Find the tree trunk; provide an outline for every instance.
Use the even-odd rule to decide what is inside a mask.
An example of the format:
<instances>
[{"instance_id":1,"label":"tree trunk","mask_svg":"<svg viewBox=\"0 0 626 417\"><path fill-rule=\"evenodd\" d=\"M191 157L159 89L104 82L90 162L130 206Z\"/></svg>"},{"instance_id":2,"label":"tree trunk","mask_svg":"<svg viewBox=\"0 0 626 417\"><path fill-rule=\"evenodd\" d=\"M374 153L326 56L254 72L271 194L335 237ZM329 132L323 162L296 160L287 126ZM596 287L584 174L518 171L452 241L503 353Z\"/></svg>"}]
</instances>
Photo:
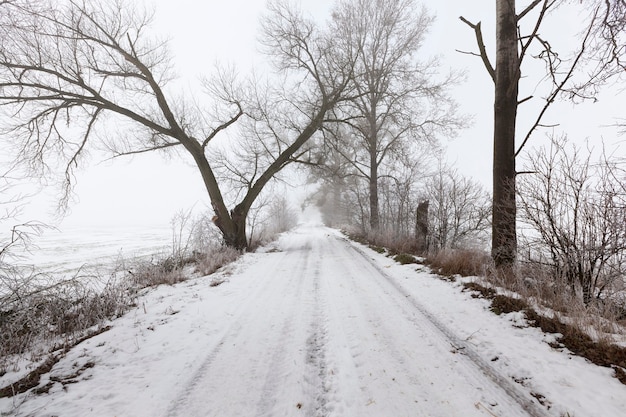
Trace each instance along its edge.
<instances>
[{"instance_id":1,"label":"tree trunk","mask_svg":"<svg viewBox=\"0 0 626 417\"><path fill-rule=\"evenodd\" d=\"M418 204L416 212L416 226L415 230L416 242L417 248L419 252L423 253L428 251L428 235L429 233L428 222L429 200L426 200Z\"/></svg>"},{"instance_id":2,"label":"tree trunk","mask_svg":"<svg viewBox=\"0 0 626 417\"><path fill-rule=\"evenodd\" d=\"M246 219L248 211L238 206L229 213L224 201L219 187L210 165L204 154L204 150L200 146L189 140L185 142L185 147L193 157L196 164L201 174L205 187L209 195L215 214L213 218L213 222L221 232L223 236L225 245L241 250L247 249L246 226Z\"/></svg>"},{"instance_id":3,"label":"tree trunk","mask_svg":"<svg viewBox=\"0 0 626 417\"><path fill-rule=\"evenodd\" d=\"M242 251L248 249L248 242L246 232L246 227L247 211L243 210L240 206L236 206L234 210L231 211L231 217L234 228L227 233L223 231L224 240L226 245Z\"/></svg>"},{"instance_id":4,"label":"tree trunk","mask_svg":"<svg viewBox=\"0 0 626 417\"><path fill-rule=\"evenodd\" d=\"M378 141L377 110L377 101L376 91L373 90L369 92L370 97L369 100L370 109L367 116L368 131L367 132L367 149L369 153L369 164L370 168L369 177L369 198L370 220L370 228L373 233L377 232L380 227L380 217L378 187ZM372 88L371 82L367 84Z\"/></svg>"},{"instance_id":5,"label":"tree trunk","mask_svg":"<svg viewBox=\"0 0 626 417\"><path fill-rule=\"evenodd\" d=\"M517 39L517 20L514 0L496 0L496 58L495 81L494 119L493 189L492 256L496 267L500 269L509 267L515 262L517 243L516 233L515 148L515 139L516 117L518 101L518 90L520 67Z\"/></svg>"},{"instance_id":6,"label":"tree trunk","mask_svg":"<svg viewBox=\"0 0 626 417\"><path fill-rule=\"evenodd\" d=\"M370 167L369 190L370 219L370 227L372 232L378 232L380 225L379 209L378 182L378 171L375 159L375 155Z\"/></svg>"}]
</instances>

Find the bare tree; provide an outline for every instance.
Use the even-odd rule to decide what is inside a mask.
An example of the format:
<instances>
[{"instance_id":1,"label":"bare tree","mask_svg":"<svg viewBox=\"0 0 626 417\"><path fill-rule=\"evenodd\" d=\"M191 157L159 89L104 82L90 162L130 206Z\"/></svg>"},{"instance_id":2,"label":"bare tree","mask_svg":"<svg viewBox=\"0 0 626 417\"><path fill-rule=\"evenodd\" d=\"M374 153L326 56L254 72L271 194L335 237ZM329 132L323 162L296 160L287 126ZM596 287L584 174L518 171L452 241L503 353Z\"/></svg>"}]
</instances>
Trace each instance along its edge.
<instances>
[{"instance_id":1,"label":"bare tree","mask_svg":"<svg viewBox=\"0 0 626 417\"><path fill-rule=\"evenodd\" d=\"M213 166L208 159L208 150L215 137L248 115L257 119L259 113L238 94L233 79L225 75L208 84L210 92L220 102L217 111L209 111L184 100L172 91L168 83L173 78L167 44L148 37L152 15L129 6L122 1L82 0L45 1L15 0L3 5L0 22L0 105L7 116L4 133L12 137L22 161L39 168L60 155L65 155L65 183L68 191L76 167L90 143L121 126L114 148L118 155L132 155L155 151L182 150L192 157L202 178L215 212L215 221L228 245L241 249L246 247L246 216L254 201L273 176L294 159L300 149L320 128L327 113L342 99L352 68L350 60L333 49L330 37L296 11L281 3L272 3L264 27L264 39L280 70L287 75L289 81L276 99L290 105L290 112L300 116L288 129L272 132L268 139L274 143L263 151L272 153L247 181L248 188L232 209L228 209Z\"/></svg>"},{"instance_id":2,"label":"bare tree","mask_svg":"<svg viewBox=\"0 0 626 417\"><path fill-rule=\"evenodd\" d=\"M585 6L589 8L591 33L590 45L585 56L588 66L585 78L580 80L571 90L570 97L595 98L600 88L612 79L623 81L626 70L626 50L624 46L626 39L626 0L596 0L591 2L586 2Z\"/></svg>"},{"instance_id":3,"label":"bare tree","mask_svg":"<svg viewBox=\"0 0 626 417\"><path fill-rule=\"evenodd\" d=\"M424 198L428 200L429 214L428 229L430 242L430 246L434 249L458 248L464 246L477 244L483 240L490 225L490 197L480 184L468 178L462 176L455 170L440 164L437 171L426 182L425 186L426 190Z\"/></svg>"},{"instance_id":4,"label":"bare tree","mask_svg":"<svg viewBox=\"0 0 626 417\"><path fill-rule=\"evenodd\" d=\"M626 273L626 193L623 185L626 177L619 165L605 157L598 162L593 162L589 151L565 146L565 139L553 139L549 149L540 149L528 157L528 173L521 177L519 183L519 195L522 221L530 228L525 232L529 253L529 261L550 267L554 279L562 279L571 289L572 295L579 296L586 306L596 299L604 298L615 283L620 282Z\"/></svg>"},{"instance_id":5,"label":"bare tree","mask_svg":"<svg viewBox=\"0 0 626 417\"><path fill-rule=\"evenodd\" d=\"M516 259L517 241L516 218L516 157L521 153L531 136L537 128L545 126L543 120L548 109L562 92L572 92L574 75L581 65L582 59L590 43L592 28L588 27L578 48L570 60L565 60L552 48L548 39L544 39L540 34L540 30L548 13L564 2L557 0L532 0L523 10L517 11L515 0L496 0L496 66L492 66L483 37L481 23L473 23L461 16L461 20L472 28L476 37L478 52L470 54L480 56L495 86L494 109L494 129L492 229L492 256L497 268L509 268ZM517 115L518 105L533 97L519 98L519 84L523 64L529 56L544 60L546 71L545 78L550 85L548 93L544 98L536 118L518 144L516 140ZM522 32L521 22L524 18L531 19Z\"/></svg>"},{"instance_id":6,"label":"bare tree","mask_svg":"<svg viewBox=\"0 0 626 417\"><path fill-rule=\"evenodd\" d=\"M380 219L380 232L393 236L392 241L412 241L415 230L415 210L418 203L420 181L425 175L425 167L427 163L424 158L419 158L406 149L403 154L399 154L393 159L380 166L384 174L379 179L379 189L381 198Z\"/></svg>"},{"instance_id":7,"label":"bare tree","mask_svg":"<svg viewBox=\"0 0 626 417\"><path fill-rule=\"evenodd\" d=\"M407 146L409 142L434 143L438 134L451 134L464 122L455 115L456 105L447 95L447 87L456 80L453 74L438 79L436 59L420 59L419 52L433 18L423 9L418 9L415 0L342 0L333 12L334 26L347 28L351 45L360 51L355 70L354 84L356 91L356 98L342 107L340 120L350 126L350 140L345 142L346 136L337 137L333 144L352 166L354 171L367 181L369 197L369 227L376 232L380 226L379 181L383 162L393 156L394 152Z\"/></svg>"}]
</instances>

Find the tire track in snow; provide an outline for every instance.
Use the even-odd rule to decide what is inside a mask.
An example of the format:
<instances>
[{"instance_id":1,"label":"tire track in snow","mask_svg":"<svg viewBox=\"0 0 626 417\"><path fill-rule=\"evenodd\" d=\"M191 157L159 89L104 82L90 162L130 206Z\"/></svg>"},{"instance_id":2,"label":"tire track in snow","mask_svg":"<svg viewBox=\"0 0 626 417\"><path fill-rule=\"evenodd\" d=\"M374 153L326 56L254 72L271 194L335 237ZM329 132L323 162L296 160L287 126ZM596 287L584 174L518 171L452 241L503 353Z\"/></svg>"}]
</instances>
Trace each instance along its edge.
<instances>
[{"instance_id":1,"label":"tire track in snow","mask_svg":"<svg viewBox=\"0 0 626 417\"><path fill-rule=\"evenodd\" d=\"M525 416L542 417L547 414L516 404L527 400L520 391L517 398L491 385L505 386L514 384L502 376L493 378L469 357L449 353L449 343L462 347L453 333L447 334L431 321L434 317L405 296L406 291L357 248L337 237L317 233L295 236L296 243L281 253L269 254L258 267L263 274L247 299L222 326L224 330L194 374L182 388L180 397L170 405L167 415L171 417L220 416L234 415L263 417L289 415L310 417L349 416L391 417L421 415L436 417L485 415L485 411L474 409L475 399L494 398L501 404L491 410L511 412L500 417ZM468 390L462 384L478 387ZM437 363L423 362L425 357ZM459 368L463 376L454 375Z\"/></svg>"},{"instance_id":2,"label":"tire track in snow","mask_svg":"<svg viewBox=\"0 0 626 417\"><path fill-rule=\"evenodd\" d=\"M284 374L292 374L292 383L301 384L301 392L297 403L292 404L306 417L327 417L334 406L328 397L328 366L326 361L327 341L327 318L325 312L325 298L322 292L322 281L319 269L321 255L318 241L312 242L305 233L306 243L286 249L295 257L297 253L303 253L304 258L292 273L297 283L298 291L284 295L292 300L291 309L282 313L296 320L290 320L289 324L275 341L276 350L265 383L262 396L257 409L257 416L272 416L285 415L285 390L283 386L286 382ZM301 358L291 363L285 359L298 350L297 356Z\"/></svg>"},{"instance_id":3,"label":"tire track in snow","mask_svg":"<svg viewBox=\"0 0 626 417\"><path fill-rule=\"evenodd\" d=\"M167 417L185 416L184 407L188 400L190 392L198 387L198 385L202 378L206 373L224 345L228 337L234 337L230 332L226 332L214 347L210 350L208 354L189 380L185 383L184 387L181 391L181 393L175 401L171 404L166 413Z\"/></svg>"},{"instance_id":4,"label":"tire track in snow","mask_svg":"<svg viewBox=\"0 0 626 417\"><path fill-rule=\"evenodd\" d=\"M198 388L199 383L206 374L228 340L235 338L240 334L242 329L237 320L233 320L220 335L216 343L209 349L207 354L200 365L179 391L180 393L170 406L165 415L169 417L185 416L184 407L188 400L191 392ZM250 303L246 303L239 307L234 316L238 318L244 313ZM261 285L249 299L252 301L263 289Z\"/></svg>"},{"instance_id":5,"label":"tire track in snow","mask_svg":"<svg viewBox=\"0 0 626 417\"><path fill-rule=\"evenodd\" d=\"M535 403L533 399L528 395L520 390L510 379L503 375L494 368L483 358L467 343L458 337L455 333L432 314L403 288L394 278L389 275L366 253L360 248L354 245L348 240L344 238L336 238L344 241L364 260L378 272L395 292L397 297L407 301L421 316L425 318L432 328L445 337L458 351L462 351L464 356L478 369L497 386L527 412L530 417L550 417L549 413ZM421 326L423 323L410 314L404 315L417 326ZM402 309L401 303L397 301L398 308ZM382 290L386 289L379 283L378 283Z\"/></svg>"},{"instance_id":6,"label":"tire track in snow","mask_svg":"<svg viewBox=\"0 0 626 417\"><path fill-rule=\"evenodd\" d=\"M211 380L212 368L219 365L220 355L229 355L236 344L242 339L247 339L250 329L248 318L258 316L260 307L266 299L271 298L272 292L276 290L275 286L260 280L252 293L247 297L247 301L238 307L216 343L210 349L200 365L179 391L179 397L169 406L166 416L171 417L187 417L191 415L212 415L212 405L208 400L204 411L200 410L197 414L190 414L191 408L199 406L197 399L199 393L207 390L206 385L207 379ZM272 359L267 362L261 354L255 363L247 369L245 377L248 381L263 378L266 382L262 390L263 394L257 405L257 416L272 416L273 399L277 381L281 380L280 369L285 369L286 365L280 368L281 356L285 349L284 345L272 343L276 335L272 332L268 332L263 335L263 340L259 341L259 346L267 346L271 345L276 347ZM272 327L276 326L275 319L286 321L277 324L280 328L281 337L285 337L292 331L294 314L278 314L270 309L267 316ZM297 285L282 284L285 290L285 299L297 299L297 294L302 292L301 280L296 280ZM270 363L270 372L263 375L263 368ZM308 263L308 251L304 250L305 263ZM287 257L286 253L279 253L272 256Z\"/></svg>"},{"instance_id":7,"label":"tire track in snow","mask_svg":"<svg viewBox=\"0 0 626 417\"><path fill-rule=\"evenodd\" d=\"M430 333L409 323L396 309L395 303L390 303L388 295L376 290L374 282L378 279L370 267L363 267L360 257L356 257L345 243L337 241L331 251L337 258L329 260L327 273L332 280L331 309L332 320L338 324L331 337L333 358L331 362L337 365L337 378L339 382L337 396L342 404L336 415L383 416L402 416L425 415L432 417L443 417L483 414L475 410L465 413L468 407L474 408L475 401L470 401L466 394L461 401L451 397L451 389L460 388L460 384L467 383L467 379L461 379L449 369L451 360L437 350L429 341ZM425 356L431 360L435 355L439 358L434 363L422 361L425 350L430 353Z\"/></svg>"},{"instance_id":8,"label":"tire track in snow","mask_svg":"<svg viewBox=\"0 0 626 417\"><path fill-rule=\"evenodd\" d=\"M314 268L313 295L313 307L312 318L309 331L310 335L306 342L306 362L309 369L305 378L312 390L313 402L309 405L305 405L305 416L310 417L323 417L328 416L331 407L329 403L328 390L328 367L326 359L327 339L327 320L324 313L325 309L322 305L321 282L319 267L319 261Z\"/></svg>"},{"instance_id":9,"label":"tire track in snow","mask_svg":"<svg viewBox=\"0 0 626 417\"><path fill-rule=\"evenodd\" d=\"M290 363L286 362L287 344L279 342L288 340L292 337L295 330L295 318L298 313L296 310L297 305L292 305L289 314L284 315L288 318L281 328L279 340L275 345L276 347L270 361L269 370L266 374L261 396L257 404L256 416L261 417L272 416L277 415L278 411L275 408L278 403L277 393L279 382L284 380L284 376L289 372ZM299 265L299 270L293 274L299 276L303 276L309 266L310 258L310 247L304 247L300 248L304 253L304 261ZM290 295L285 294L285 297L290 297L294 300L299 300L306 291L304 287L305 279L298 279L295 289L294 294Z\"/></svg>"}]
</instances>

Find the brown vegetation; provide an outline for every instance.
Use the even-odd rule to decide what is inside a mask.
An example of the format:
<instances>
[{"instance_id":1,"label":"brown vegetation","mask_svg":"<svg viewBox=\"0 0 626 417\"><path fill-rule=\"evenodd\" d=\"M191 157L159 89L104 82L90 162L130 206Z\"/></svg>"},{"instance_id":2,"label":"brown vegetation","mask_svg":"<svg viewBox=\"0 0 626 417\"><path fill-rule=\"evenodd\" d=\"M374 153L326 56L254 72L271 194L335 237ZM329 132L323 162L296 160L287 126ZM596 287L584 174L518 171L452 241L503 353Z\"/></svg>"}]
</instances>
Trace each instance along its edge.
<instances>
[{"instance_id":1,"label":"brown vegetation","mask_svg":"<svg viewBox=\"0 0 626 417\"><path fill-rule=\"evenodd\" d=\"M395 261L403 265L408 264L414 264L418 263L418 260L412 255L404 253L399 253L401 254L398 254L393 257L394 261Z\"/></svg>"},{"instance_id":2,"label":"brown vegetation","mask_svg":"<svg viewBox=\"0 0 626 417\"><path fill-rule=\"evenodd\" d=\"M432 254L427 257L427 264L437 273L443 275L478 276L484 276L486 271L490 264L489 255L483 251L466 249L445 249Z\"/></svg>"},{"instance_id":3,"label":"brown vegetation","mask_svg":"<svg viewBox=\"0 0 626 417\"><path fill-rule=\"evenodd\" d=\"M499 294L494 289L472 282L463 284L465 288L476 292L482 298L491 299L491 310L496 314L505 314L518 311L523 312L527 320L528 324L539 328L544 332L558 335L556 343L550 344L554 348L565 348L574 354L585 358L597 365L612 368L614 372L614 376L624 384L626 384L626 348L618 346L602 339L595 341L588 334L575 324L564 323L556 316L550 317L540 314L534 309L529 306L527 302L522 299Z\"/></svg>"}]
</instances>

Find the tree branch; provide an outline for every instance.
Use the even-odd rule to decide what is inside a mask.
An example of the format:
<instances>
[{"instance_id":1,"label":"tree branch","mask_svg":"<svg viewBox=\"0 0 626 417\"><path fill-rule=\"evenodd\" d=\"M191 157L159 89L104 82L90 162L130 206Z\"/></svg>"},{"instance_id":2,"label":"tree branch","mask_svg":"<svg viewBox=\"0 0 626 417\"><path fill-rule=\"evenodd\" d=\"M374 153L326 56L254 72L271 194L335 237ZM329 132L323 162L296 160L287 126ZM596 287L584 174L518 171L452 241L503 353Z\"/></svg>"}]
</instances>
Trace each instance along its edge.
<instances>
[{"instance_id":1,"label":"tree branch","mask_svg":"<svg viewBox=\"0 0 626 417\"><path fill-rule=\"evenodd\" d=\"M546 100L544 105L533 124L527 133L521 144L515 153L515 158L519 155L530 138L532 134L537 127L541 126L541 122L549 107L560 93L563 92L566 84L572 78L577 67L585 52L587 43L592 31L592 27L591 24L583 40L581 48L567 73L558 85L553 90Z\"/></svg>"},{"instance_id":2,"label":"tree branch","mask_svg":"<svg viewBox=\"0 0 626 417\"><path fill-rule=\"evenodd\" d=\"M167 143L160 145L148 148L138 150L130 151L119 152L112 156L109 160L124 156L128 156L133 155L146 153L164 149L180 145L183 143L177 142L170 142L172 143Z\"/></svg>"},{"instance_id":3,"label":"tree branch","mask_svg":"<svg viewBox=\"0 0 626 417\"><path fill-rule=\"evenodd\" d=\"M527 14L539 4L539 3L544 0L534 0L530 5L519 14L516 17L516 18L518 22Z\"/></svg>"},{"instance_id":4,"label":"tree branch","mask_svg":"<svg viewBox=\"0 0 626 417\"><path fill-rule=\"evenodd\" d=\"M226 122L222 124L213 130L210 135L208 135L201 145L204 150L210 141L220 132L226 129L237 121L244 113L242 106L239 102L235 102L238 108L238 111L236 115Z\"/></svg>"},{"instance_id":5,"label":"tree branch","mask_svg":"<svg viewBox=\"0 0 626 417\"><path fill-rule=\"evenodd\" d=\"M458 18L469 26L474 30L477 43L480 53L475 55L480 56L482 60L484 65L488 72L491 78L495 82L495 71L488 57L486 50L481 28L481 22L474 24L472 23L462 16Z\"/></svg>"}]
</instances>

